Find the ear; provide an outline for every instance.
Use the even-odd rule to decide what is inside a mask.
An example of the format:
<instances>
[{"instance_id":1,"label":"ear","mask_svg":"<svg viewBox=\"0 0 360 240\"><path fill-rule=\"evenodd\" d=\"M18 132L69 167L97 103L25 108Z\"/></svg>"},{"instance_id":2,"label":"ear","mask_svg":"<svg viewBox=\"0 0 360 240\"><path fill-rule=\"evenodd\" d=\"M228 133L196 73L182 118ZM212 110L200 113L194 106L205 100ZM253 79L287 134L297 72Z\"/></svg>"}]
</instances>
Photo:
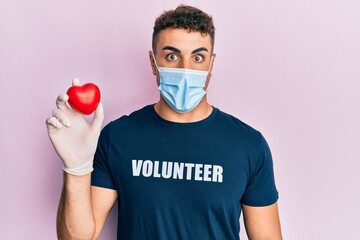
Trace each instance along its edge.
<instances>
[{"instance_id":1,"label":"ear","mask_svg":"<svg viewBox=\"0 0 360 240\"><path fill-rule=\"evenodd\" d=\"M212 76L212 72L214 61L216 57L216 53L213 53L211 58L210 67L210 71L209 69L210 78Z\"/></svg>"},{"instance_id":2,"label":"ear","mask_svg":"<svg viewBox=\"0 0 360 240\"><path fill-rule=\"evenodd\" d=\"M149 50L149 58L153 74L154 75L156 75L157 71L156 64L155 66L155 61L151 50Z\"/></svg>"}]
</instances>

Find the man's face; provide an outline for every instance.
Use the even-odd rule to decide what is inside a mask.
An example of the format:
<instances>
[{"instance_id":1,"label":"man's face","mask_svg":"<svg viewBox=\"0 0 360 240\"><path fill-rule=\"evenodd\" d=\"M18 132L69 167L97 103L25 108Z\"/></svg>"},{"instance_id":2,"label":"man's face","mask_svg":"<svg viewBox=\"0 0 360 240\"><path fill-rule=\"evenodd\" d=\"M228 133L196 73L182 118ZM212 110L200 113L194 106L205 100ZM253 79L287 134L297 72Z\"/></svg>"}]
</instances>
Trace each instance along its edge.
<instances>
[{"instance_id":1,"label":"man's face","mask_svg":"<svg viewBox=\"0 0 360 240\"><path fill-rule=\"evenodd\" d=\"M211 44L211 39L209 35L203 36L200 32L196 32L183 29L173 28L166 28L159 33L156 49L156 53L155 55L156 61L159 67L178 68L186 68L206 71L210 70L204 90L205 88L206 90L211 76L212 65L216 55L211 53L212 49ZM149 53L153 74L157 76L157 84L159 85L160 80L158 71L157 70L150 51Z\"/></svg>"}]
</instances>

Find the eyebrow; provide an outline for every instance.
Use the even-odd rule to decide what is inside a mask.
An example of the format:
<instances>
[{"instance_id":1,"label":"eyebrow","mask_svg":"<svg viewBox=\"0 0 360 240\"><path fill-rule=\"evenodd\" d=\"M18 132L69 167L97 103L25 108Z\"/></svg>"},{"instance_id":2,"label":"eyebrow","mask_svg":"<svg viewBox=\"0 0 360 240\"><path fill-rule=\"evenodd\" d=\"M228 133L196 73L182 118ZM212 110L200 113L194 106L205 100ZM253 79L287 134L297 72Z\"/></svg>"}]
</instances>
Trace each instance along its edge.
<instances>
[{"instance_id":1,"label":"eyebrow","mask_svg":"<svg viewBox=\"0 0 360 240\"><path fill-rule=\"evenodd\" d=\"M170 50L178 53L182 52L180 50L174 47L170 46L165 46L165 48L164 46L162 50Z\"/></svg>"},{"instance_id":2,"label":"eyebrow","mask_svg":"<svg viewBox=\"0 0 360 240\"><path fill-rule=\"evenodd\" d=\"M192 51L192 54L199 52L204 51L208 52L208 49L204 47L201 47Z\"/></svg>"},{"instance_id":3,"label":"eyebrow","mask_svg":"<svg viewBox=\"0 0 360 240\"><path fill-rule=\"evenodd\" d=\"M166 46L161 50L169 50L179 53L182 51L177 48L170 46ZM208 49L204 47L199 47L201 48L198 48L192 51L192 54L203 51L207 51L208 53Z\"/></svg>"}]
</instances>

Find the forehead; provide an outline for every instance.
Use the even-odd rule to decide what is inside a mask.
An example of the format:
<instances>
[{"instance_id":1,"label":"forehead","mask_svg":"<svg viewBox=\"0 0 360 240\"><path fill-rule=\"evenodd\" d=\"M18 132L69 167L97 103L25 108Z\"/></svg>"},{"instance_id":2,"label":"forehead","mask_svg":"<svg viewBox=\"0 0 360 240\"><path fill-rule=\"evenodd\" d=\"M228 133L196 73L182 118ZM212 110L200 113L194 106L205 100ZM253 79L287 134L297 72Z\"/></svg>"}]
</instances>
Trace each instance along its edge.
<instances>
[{"instance_id":1,"label":"forehead","mask_svg":"<svg viewBox=\"0 0 360 240\"><path fill-rule=\"evenodd\" d=\"M183 51L191 51L200 47L205 47L211 50L211 39L209 34L204 35L197 31L191 31L191 32L187 29L171 28L167 28L159 32L157 44L157 49L161 50L163 46L170 46L175 47Z\"/></svg>"}]
</instances>

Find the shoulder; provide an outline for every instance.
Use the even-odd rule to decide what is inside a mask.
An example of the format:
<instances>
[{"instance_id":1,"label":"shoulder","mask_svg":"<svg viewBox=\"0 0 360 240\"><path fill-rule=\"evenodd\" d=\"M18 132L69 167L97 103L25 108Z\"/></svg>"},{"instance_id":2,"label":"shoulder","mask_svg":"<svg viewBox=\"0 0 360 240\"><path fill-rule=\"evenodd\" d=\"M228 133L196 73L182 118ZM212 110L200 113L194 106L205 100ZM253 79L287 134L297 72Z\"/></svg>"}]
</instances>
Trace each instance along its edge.
<instances>
[{"instance_id":1,"label":"shoulder","mask_svg":"<svg viewBox=\"0 0 360 240\"><path fill-rule=\"evenodd\" d=\"M254 145L262 145L262 142L265 140L261 132L250 125L241 120L237 117L233 115L218 109L221 128L229 133L231 133L241 138L246 139L247 142L251 142L253 146Z\"/></svg>"},{"instance_id":2,"label":"shoulder","mask_svg":"<svg viewBox=\"0 0 360 240\"><path fill-rule=\"evenodd\" d=\"M103 128L102 132L115 132L119 130L123 132L128 131L135 127L135 126L139 126L139 123L146 121L147 117L150 113L150 107L152 107L152 104L143 107L134 111L127 115L124 115L110 122Z\"/></svg>"}]
</instances>

